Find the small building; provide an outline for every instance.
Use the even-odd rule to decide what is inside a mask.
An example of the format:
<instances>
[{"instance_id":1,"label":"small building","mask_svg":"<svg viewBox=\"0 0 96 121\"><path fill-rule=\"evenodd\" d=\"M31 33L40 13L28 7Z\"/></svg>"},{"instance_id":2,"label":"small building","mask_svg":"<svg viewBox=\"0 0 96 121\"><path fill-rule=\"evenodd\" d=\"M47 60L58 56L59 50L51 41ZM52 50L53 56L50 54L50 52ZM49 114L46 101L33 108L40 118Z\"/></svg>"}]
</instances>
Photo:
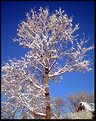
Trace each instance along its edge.
<instances>
[{"instance_id":1,"label":"small building","mask_svg":"<svg viewBox=\"0 0 96 121\"><path fill-rule=\"evenodd\" d=\"M86 110L90 111L92 113L92 117L94 120L95 114L95 107L94 103L81 102L80 101L77 111L78 112Z\"/></svg>"}]
</instances>

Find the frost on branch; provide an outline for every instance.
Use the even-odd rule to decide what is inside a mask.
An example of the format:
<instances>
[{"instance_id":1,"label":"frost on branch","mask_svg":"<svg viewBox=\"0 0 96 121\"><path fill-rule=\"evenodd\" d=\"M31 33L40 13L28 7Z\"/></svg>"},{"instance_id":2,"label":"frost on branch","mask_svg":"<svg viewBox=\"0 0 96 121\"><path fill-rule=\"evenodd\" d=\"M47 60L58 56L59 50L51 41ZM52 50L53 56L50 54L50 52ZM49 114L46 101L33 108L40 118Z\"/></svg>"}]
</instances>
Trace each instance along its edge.
<instances>
[{"instance_id":1,"label":"frost on branch","mask_svg":"<svg viewBox=\"0 0 96 121\"><path fill-rule=\"evenodd\" d=\"M14 60L10 60L10 63L5 65L5 66L2 67L2 70L4 74L3 73L2 80L2 93L3 91L6 97L7 97L8 101L14 105L16 106L14 107L24 106L28 109L26 110L30 110L32 116L33 111L35 116L35 112L36 112L44 113L44 110L41 109L44 108L45 99L44 94L44 90L42 86L43 85L40 85L34 76L30 73L28 73L28 68L26 62L23 61L25 60L17 60L19 61ZM38 114L39 115L38 113L36 115Z\"/></svg>"},{"instance_id":2,"label":"frost on branch","mask_svg":"<svg viewBox=\"0 0 96 121\"><path fill-rule=\"evenodd\" d=\"M32 9L29 13L26 14L26 20L21 22L18 27L17 32L18 37L13 40L16 41L21 45L24 47L28 47L30 51L25 54L25 57L21 57L21 60L17 60L15 59L11 60L2 67L2 92L4 92L9 101L13 102L17 106L23 106L30 112L32 116L38 116L45 117L46 115L46 106L47 108L49 104L50 106L50 100L49 102L50 96L46 97L45 98L46 88L49 88L49 80L60 80L59 78L63 73L75 71L81 72L90 71L91 69L91 60L86 56L87 52L93 49L93 46L89 47L86 46L87 40L84 38L80 40L79 39L78 37L79 35L75 33L79 28L79 24L73 25L73 19L72 17L68 17L66 13L62 10L60 9L51 14L48 9L44 9L40 7L38 14L35 10ZM25 115L27 116L31 115L29 113ZM48 94L50 94L49 91Z\"/></svg>"},{"instance_id":3,"label":"frost on branch","mask_svg":"<svg viewBox=\"0 0 96 121\"><path fill-rule=\"evenodd\" d=\"M58 41L62 41L66 42L69 41L73 41L74 38L73 33L80 28L78 26L77 24L73 29L72 22L72 18L68 18L68 17L60 8L58 12L57 9L54 14L50 15L48 9L46 8L47 9L40 8L39 11L38 15L35 10L31 10L31 12L26 14L26 21L24 21L20 24L18 30L17 28L18 34L17 32L18 38L13 40L18 42L25 47L26 45L26 47L34 49L34 46L37 50L44 51L45 46L43 45L46 44L49 48L52 44L53 43L57 43Z\"/></svg>"},{"instance_id":4,"label":"frost on branch","mask_svg":"<svg viewBox=\"0 0 96 121\"><path fill-rule=\"evenodd\" d=\"M76 24L74 28L74 25L71 23L73 22L73 18L71 17L69 18L66 13L62 10L60 9L55 11L54 13L50 14L48 8L44 9L40 7L39 11L37 14L35 10L31 10L31 12L26 14L26 20L22 22L19 26L17 36L18 34L18 38L14 39L14 40L19 42L19 44L29 48L32 50L28 53L30 54L30 58L33 59L32 63L34 65L33 61L35 61L36 65L38 65L44 68L46 68L46 59L48 60L50 71L49 77L53 77L57 75L60 75L61 73L68 72L76 70L78 71L87 70L91 70L91 68L89 68L90 62L89 60L84 60L84 62L83 62L86 52L92 49L92 47L86 48L82 45L87 42L85 38L81 40L81 42L80 43L78 37L77 39L78 33L76 36L75 31L77 31L79 28L79 24ZM62 58L66 60L63 62L65 62L63 67L57 68L56 65L59 61L58 60L62 61L61 60ZM40 68L36 66L33 67L37 68L40 72ZM76 48L75 46L76 44Z\"/></svg>"}]
</instances>

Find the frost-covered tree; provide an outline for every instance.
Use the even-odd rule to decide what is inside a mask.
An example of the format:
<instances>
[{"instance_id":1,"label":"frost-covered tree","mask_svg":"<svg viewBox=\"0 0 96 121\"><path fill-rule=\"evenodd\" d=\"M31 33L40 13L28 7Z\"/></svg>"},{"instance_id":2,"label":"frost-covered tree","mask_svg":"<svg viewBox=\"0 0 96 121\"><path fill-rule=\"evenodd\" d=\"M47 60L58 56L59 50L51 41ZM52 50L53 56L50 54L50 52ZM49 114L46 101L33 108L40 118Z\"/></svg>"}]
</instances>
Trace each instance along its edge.
<instances>
[{"instance_id":1,"label":"frost-covered tree","mask_svg":"<svg viewBox=\"0 0 96 121\"><path fill-rule=\"evenodd\" d=\"M22 56L21 60L17 60L15 59L11 60L2 67L2 90L5 94L9 101L10 100L14 100L15 106L17 106L21 105L26 107L30 111L32 115L39 116L43 117L47 119L51 119L51 113L50 96L50 92L49 81L59 79L58 77L67 72L77 71L80 72L90 71L91 70L90 65L90 59L85 59L86 53L91 50L93 46L89 47L85 47L84 43L85 44L89 41L84 38L79 40L79 39L78 35L74 33L79 29L79 24L74 25L72 24L73 18L71 17L69 18L66 13L62 10L61 9L57 10L53 13L50 13L48 9L44 9L40 7L39 11L37 13L36 11L32 9L29 13L26 14L26 20L21 22L18 27L17 32L18 37L13 40L16 41L21 45L30 49L28 53L27 54L26 53L24 59Z\"/></svg>"}]
</instances>

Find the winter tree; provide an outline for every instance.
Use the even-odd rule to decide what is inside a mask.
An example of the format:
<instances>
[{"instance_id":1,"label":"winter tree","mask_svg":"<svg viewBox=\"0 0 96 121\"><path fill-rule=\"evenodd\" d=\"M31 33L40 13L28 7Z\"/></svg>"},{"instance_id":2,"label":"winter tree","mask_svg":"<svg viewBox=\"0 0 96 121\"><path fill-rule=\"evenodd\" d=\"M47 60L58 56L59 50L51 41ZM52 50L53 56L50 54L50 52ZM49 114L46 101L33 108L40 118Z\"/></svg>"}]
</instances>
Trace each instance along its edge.
<instances>
[{"instance_id":1,"label":"winter tree","mask_svg":"<svg viewBox=\"0 0 96 121\"><path fill-rule=\"evenodd\" d=\"M67 100L68 98L69 103L67 104L70 111L73 112L75 111L76 112L78 108L79 103L81 102L94 103L94 94L93 93L89 94L85 92L82 92L78 93L75 95L71 95L73 94L68 95Z\"/></svg>"},{"instance_id":2,"label":"winter tree","mask_svg":"<svg viewBox=\"0 0 96 121\"><path fill-rule=\"evenodd\" d=\"M62 10L61 9L57 10L53 13L50 13L48 9L46 8L44 9L40 7L39 11L37 12L33 9L28 13L26 15L26 20L21 22L18 27L17 32L18 37L13 40L17 41L21 46L29 48L29 52L24 56L26 57L21 57L21 60L17 60L15 59L11 60L2 67L2 92L4 92L8 100L15 104L15 107L19 107L21 105L25 107L29 111L31 116L39 116L47 119L51 119L51 115L50 92L49 82L53 80L59 79L60 76L65 73L70 72L81 72L90 71L91 69L90 65L91 61L90 59L85 58L87 52L93 49L93 46L88 47L84 47L89 39L86 40L85 37L83 39L79 39L78 35L74 33L79 29L79 24L73 25L72 23L73 19L72 17L68 17L66 13Z\"/></svg>"},{"instance_id":3,"label":"winter tree","mask_svg":"<svg viewBox=\"0 0 96 121\"><path fill-rule=\"evenodd\" d=\"M57 97L53 99L53 103L52 103L54 108L53 108L52 112L57 116L56 119L61 119L65 116L63 115L66 115L66 101L61 97Z\"/></svg>"}]
</instances>

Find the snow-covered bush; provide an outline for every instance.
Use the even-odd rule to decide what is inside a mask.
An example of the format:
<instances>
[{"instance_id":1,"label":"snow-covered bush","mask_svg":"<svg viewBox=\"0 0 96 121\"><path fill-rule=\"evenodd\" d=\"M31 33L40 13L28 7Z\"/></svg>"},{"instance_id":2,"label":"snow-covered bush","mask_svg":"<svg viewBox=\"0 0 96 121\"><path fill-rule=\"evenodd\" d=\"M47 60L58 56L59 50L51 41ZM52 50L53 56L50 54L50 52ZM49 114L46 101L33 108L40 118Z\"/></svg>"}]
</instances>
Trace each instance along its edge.
<instances>
[{"instance_id":1,"label":"snow-covered bush","mask_svg":"<svg viewBox=\"0 0 96 121\"><path fill-rule=\"evenodd\" d=\"M92 119L92 113L90 111L86 110L83 111L79 112L78 112L67 114L66 118L69 119Z\"/></svg>"}]
</instances>

